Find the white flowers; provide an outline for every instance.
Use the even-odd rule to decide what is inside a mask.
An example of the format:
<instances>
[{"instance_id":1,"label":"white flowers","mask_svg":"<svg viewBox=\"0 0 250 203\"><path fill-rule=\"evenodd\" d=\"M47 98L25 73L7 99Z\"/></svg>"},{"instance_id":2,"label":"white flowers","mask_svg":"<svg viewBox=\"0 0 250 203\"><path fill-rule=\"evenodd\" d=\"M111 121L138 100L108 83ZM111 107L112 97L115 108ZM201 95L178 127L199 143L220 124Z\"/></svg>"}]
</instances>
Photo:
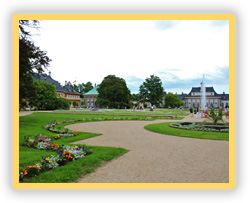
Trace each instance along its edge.
<instances>
[{"instance_id":1,"label":"white flowers","mask_svg":"<svg viewBox=\"0 0 250 203\"><path fill-rule=\"evenodd\" d=\"M73 158L74 156L73 161L74 161L80 158L83 158L85 156L85 152L82 150L83 149L76 146L77 147L65 146L63 147L63 151L67 151L73 154Z\"/></svg>"}]
</instances>

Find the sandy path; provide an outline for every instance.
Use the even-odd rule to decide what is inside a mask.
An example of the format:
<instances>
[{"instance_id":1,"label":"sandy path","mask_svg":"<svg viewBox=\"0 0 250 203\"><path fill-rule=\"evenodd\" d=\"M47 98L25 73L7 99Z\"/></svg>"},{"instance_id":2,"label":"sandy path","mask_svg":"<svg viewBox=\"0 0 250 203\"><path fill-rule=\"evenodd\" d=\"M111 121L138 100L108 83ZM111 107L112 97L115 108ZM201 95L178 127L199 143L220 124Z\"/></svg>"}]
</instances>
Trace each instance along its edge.
<instances>
[{"instance_id":1,"label":"sandy path","mask_svg":"<svg viewBox=\"0 0 250 203\"><path fill-rule=\"evenodd\" d=\"M53 111L20 111L19 114L19 116L23 116L30 115L35 112L42 113L53 113Z\"/></svg>"},{"instance_id":2,"label":"sandy path","mask_svg":"<svg viewBox=\"0 0 250 203\"><path fill-rule=\"evenodd\" d=\"M101 146L109 146L126 148L130 150L128 153L110 162L99 168L93 173L78 180L78 182L101 183L219 183L228 182L229 170L229 141L222 141L188 138L160 134L151 132L144 129L144 126L152 123L173 122L169 120L156 120L154 121L110 121L82 123L65 126L72 130L87 132L102 133L103 135L88 139L75 142L77 144L83 144ZM187 121L195 119L186 117L183 121Z\"/></svg>"}]
</instances>

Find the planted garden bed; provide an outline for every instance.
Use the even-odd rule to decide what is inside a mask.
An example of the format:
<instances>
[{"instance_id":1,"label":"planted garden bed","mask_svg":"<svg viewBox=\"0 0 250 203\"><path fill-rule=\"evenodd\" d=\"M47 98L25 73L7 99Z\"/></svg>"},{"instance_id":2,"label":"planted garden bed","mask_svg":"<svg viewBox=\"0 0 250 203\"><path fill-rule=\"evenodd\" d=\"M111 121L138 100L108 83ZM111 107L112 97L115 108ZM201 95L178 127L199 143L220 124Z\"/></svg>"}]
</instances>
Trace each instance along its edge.
<instances>
[{"instance_id":1,"label":"planted garden bed","mask_svg":"<svg viewBox=\"0 0 250 203\"><path fill-rule=\"evenodd\" d=\"M179 122L177 123L173 123L169 124L169 127L181 129L186 130L198 131L213 132L229 133L229 124L220 123L216 125L212 124L213 123L201 122Z\"/></svg>"}]
</instances>

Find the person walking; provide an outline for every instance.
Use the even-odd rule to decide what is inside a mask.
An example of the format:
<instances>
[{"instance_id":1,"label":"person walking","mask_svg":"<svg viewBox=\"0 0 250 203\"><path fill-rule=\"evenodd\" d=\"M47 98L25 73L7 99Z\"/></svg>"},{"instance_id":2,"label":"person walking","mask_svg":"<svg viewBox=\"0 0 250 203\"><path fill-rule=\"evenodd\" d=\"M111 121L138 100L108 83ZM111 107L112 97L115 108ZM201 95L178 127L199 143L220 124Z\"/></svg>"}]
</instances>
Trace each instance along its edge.
<instances>
[{"instance_id":1,"label":"person walking","mask_svg":"<svg viewBox=\"0 0 250 203\"><path fill-rule=\"evenodd\" d=\"M191 106L189 110L190 110L190 117L193 117L193 107Z\"/></svg>"},{"instance_id":2,"label":"person walking","mask_svg":"<svg viewBox=\"0 0 250 203\"><path fill-rule=\"evenodd\" d=\"M205 104L204 111L205 118L206 117L208 117L208 108Z\"/></svg>"},{"instance_id":3,"label":"person walking","mask_svg":"<svg viewBox=\"0 0 250 203\"><path fill-rule=\"evenodd\" d=\"M229 116L229 108L227 106L225 109L225 116L227 120Z\"/></svg>"},{"instance_id":4,"label":"person walking","mask_svg":"<svg viewBox=\"0 0 250 203\"><path fill-rule=\"evenodd\" d=\"M196 118L199 118L199 108L197 106L196 111Z\"/></svg>"}]
</instances>

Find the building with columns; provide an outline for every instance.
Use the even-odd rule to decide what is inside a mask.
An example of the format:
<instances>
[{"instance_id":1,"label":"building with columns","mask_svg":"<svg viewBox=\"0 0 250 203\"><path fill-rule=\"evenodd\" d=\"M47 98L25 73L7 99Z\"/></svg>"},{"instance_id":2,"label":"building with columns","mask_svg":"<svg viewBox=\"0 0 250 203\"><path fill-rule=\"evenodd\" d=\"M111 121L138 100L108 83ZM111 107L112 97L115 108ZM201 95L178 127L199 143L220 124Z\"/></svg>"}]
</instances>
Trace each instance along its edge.
<instances>
[{"instance_id":1,"label":"building with columns","mask_svg":"<svg viewBox=\"0 0 250 203\"><path fill-rule=\"evenodd\" d=\"M83 93L84 98L84 102L85 106L89 107L90 108L94 107L94 106L96 107L97 106L96 101L96 100L98 96L98 92L97 90L98 86L94 85L96 86L88 92L84 94Z\"/></svg>"},{"instance_id":2,"label":"building with columns","mask_svg":"<svg viewBox=\"0 0 250 203\"><path fill-rule=\"evenodd\" d=\"M222 93L224 94L217 94L213 87L206 87L206 102L205 102L208 107L219 108L220 106L224 107L229 106L229 94L225 94L225 92ZM185 94L178 95L178 96L184 103L185 107L189 107L194 106L192 107L197 107L201 108L201 100L202 94L201 87L192 87L192 88L189 94L183 95Z\"/></svg>"}]
</instances>

